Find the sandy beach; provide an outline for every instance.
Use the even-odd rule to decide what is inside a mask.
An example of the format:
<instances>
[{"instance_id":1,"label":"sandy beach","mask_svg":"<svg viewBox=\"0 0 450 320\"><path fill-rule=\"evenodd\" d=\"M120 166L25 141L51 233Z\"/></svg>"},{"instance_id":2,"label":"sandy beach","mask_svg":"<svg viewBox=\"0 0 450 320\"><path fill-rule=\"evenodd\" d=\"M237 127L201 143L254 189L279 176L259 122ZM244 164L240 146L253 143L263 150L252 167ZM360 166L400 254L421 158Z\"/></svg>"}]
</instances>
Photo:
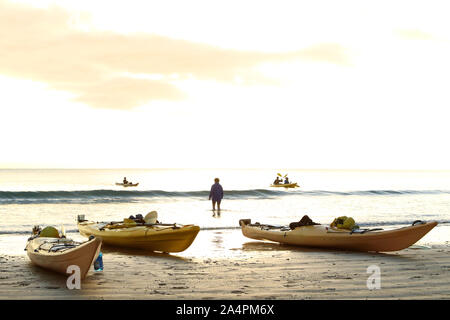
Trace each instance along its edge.
<instances>
[{"instance_id":1,"label":"sandy beach","mask_svg":"<svg viewBox=\"0 0 450 320\"><path fill-rule=\"evenodd\" d=\"M65 277L41 269L32 265L25 254L18 251L25 246L26 236L2 237L0 244L9 249L0 255L0 299L289 299L450 299L450 250L447 246L410 248L399 252L389 253L363 253L299 248L267 242L259 242L244 238L239 229L201 231L194 243L188 250L179 254L150 254L140 251L103 248L105 268L103 272L94 272L92 268L79 290L67 290ZM367 268L372 265L379 266L381 274L381 288L373 290L367 289Z\"/></svg>"}]
</instances>

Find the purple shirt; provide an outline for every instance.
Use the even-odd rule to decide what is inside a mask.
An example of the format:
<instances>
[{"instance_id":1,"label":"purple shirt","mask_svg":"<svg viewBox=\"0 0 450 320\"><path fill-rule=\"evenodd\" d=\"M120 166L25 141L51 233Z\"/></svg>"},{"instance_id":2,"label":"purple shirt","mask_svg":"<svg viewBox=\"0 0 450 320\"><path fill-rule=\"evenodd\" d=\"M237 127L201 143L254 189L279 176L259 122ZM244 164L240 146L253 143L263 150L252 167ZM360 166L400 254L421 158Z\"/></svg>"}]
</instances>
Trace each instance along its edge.
<instances>
[{"instance_id":1,"label":"purple shirt","mask_svg":"<svg viewBox=\"0 0 450 320\"><path fill-rule=\"evenodd\" d=\"M211 199L214 201L218 201L222 199L223 197L223 190L222 186L218 183L216 183L212 185L209 197Z\"/></svg>"}]
</instances>

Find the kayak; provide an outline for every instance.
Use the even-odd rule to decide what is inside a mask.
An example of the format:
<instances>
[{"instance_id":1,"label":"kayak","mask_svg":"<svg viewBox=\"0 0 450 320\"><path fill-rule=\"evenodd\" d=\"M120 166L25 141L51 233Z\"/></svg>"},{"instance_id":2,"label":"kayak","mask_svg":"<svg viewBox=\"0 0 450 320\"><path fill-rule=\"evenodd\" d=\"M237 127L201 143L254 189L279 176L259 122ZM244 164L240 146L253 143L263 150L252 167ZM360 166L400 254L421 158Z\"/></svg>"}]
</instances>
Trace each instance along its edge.
<instances>
[{"instance_id":1,"label":"kayak","mask_svg":"<svg viewBox=\"0 0 450 320\"><path fill-rule=\"evenodd\" d=\"M97 258L99 254L102 242L101 239L95 237L83 243L76 242L70 239L62 238L38 237L32 237L28 240L26 248L27 255L34 264L46 269L67 275L67 268L72 265L77 265L80 269L80 275L81 279L84 279L91 266Z\"/></svg>"},{"instance_id":2,"label":"kayak","mask_svg":"<svg viewBox=\"0 0 450 320\"><path fill-rule=\"evenodd\" d=\"M292 188L299 187L297 183L292 183L290 184L279 184L277 185L271 184L270 187L277 187Z\"/></svg>"},{"instance_id":3,"label":"kayak","mask_svg":"<svg viewBox=\"0 0 450 320\"><path fill-rule=\"evenodd\" d=\"M251 225L251 219L241 219L239 222L243 235L249 238L260 240L268 240L285 244L310 247L318 247L369 252L370 251L381 252L398 251L407 248L415 243L436 226L437 222L427 222L416 221L413 225L392 230L372 229L357 229L353 231L332 228L324 225L314 225L297 227L292 230L287 226L273 226L256 223Z\"/></svg>"},{"instance_id":4,"label":"kayak","mask_svg":"<svg viewBox=\"0 0 450 320\"><path fill-rule=\"evenodd\" d=\"M134 183L136 184L130 183L126 184L122 183L114 183L118 186L129 187L135 187L139 185L139 183Z\"/></svg>"},{"instance_id":5,"label":"kayak","mask_svg":"<svg viewBox=\"0 0 450 320\"><path fill-rule=\"evenodd\" d=\"M150 251L171 252L181 252L185 250L192 244L200 230L198 226L194 225L160 224L161 223L137 225L129 227L123 224L117 223L112 224L108 223L100 223L89 221L78 221L78 228L81 235L88 237L92 235L96 237L101 237L104 244L112 246L143 249Z\"/></svg>"}]
</instances>

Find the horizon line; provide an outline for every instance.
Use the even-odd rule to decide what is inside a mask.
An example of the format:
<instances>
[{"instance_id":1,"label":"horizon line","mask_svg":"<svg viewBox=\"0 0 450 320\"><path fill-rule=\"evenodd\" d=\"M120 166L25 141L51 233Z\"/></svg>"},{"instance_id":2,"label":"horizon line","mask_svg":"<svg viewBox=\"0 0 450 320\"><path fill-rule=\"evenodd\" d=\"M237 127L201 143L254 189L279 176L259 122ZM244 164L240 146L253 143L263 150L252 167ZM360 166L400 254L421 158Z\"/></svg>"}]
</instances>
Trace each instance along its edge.
<instances>
[{"instance_id":1,"label":"horizon line","mask_svg":"<svg viewBox=\"0 0 450 320\"><path fill-rule=\"evenodd\" d=\"M167 167L143 168L118 167L116 168L99 168L93 167L87 168L77 167L79 168L71 167L32 167L4 168L0 167L0 170L279 170L286 171L290 170L305 171L406 171L411 171L415 172L424 171L450 171L450 169L408 169L388 168L390 169L382 168L285 168L283 169L271 167L259 168L248 168L244 167L236 168L210 167L201 168L191 167L187 167L183 168L177 167L173 168Z\"/></svg>"}]
</instances>

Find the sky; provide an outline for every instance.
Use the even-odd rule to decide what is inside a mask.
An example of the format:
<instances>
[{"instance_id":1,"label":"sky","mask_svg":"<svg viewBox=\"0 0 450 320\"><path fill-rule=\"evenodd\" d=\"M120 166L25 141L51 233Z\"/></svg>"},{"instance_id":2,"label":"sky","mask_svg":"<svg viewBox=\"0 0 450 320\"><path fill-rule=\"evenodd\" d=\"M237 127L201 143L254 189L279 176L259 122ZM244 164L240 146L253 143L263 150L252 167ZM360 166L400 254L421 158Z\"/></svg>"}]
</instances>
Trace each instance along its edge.
<instances>
[{"instance_id":1,"label":"sky","mask_svg":"<svg viewBox=\"0 0 450 320\"><path fill-rule=\"evenodd\" d=\"M0 168L249 168L450 170L449 128L450 36L449 4L444 1L219 1L213 0L167 1L0 0L0 110L2 146Z\"/></svg>"}]
</instances>

